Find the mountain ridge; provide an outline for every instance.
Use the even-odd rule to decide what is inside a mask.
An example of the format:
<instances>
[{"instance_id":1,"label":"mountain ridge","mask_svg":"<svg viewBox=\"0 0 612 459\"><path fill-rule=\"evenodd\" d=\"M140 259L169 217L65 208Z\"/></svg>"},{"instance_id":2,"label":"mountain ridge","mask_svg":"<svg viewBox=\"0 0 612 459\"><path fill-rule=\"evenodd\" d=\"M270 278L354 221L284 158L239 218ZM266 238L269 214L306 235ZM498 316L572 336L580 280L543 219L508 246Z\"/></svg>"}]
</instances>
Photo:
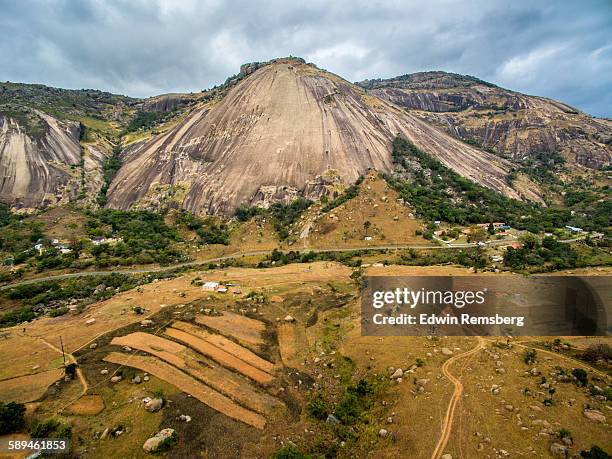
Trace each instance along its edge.
<instances>
[{"instance_id":1,"label":"mountain ridge","mask_svg":"<svg viewBox=\"0 0 612 459\"><path fill-rule=\"evenodd\" d=\"M300 58L289 57L244 64L237 75L228 78L224 84L199 93L172 93L140 99L93 90L63 90L42 85L0 84L0 116L4 130L0 135L0 199L18 208L30 209L80 200L87 206L95 206L95 194L102 188L104 163L119 149L123 165L108 187L108 207L123 209L142 208L182 207L194 212L231 214L239 204L267 206L276 201L287 202L299 195L312 199L333 195L372 168L388 173L393 168L390 144L397 135L403 136L427 153L468 179L514 198L542 202L544 192L533 181L521 179L519 185L510 178L527 161L540 160L541 151L563 155L573 170L608 168L610 157L611 122L590 117L559 101L513 92L474 77L438 71L408 74L390 79L367 80L353 84ZM63 133L71 125L75 133L62 141L74 151L70 159L61 159L50 174L40 162L53 164L55 152L39 140L46 134L33 128L26 117L11 115L11 107L52 117ZM38 189L14 185L29 182L27 177L44 177ZM19 148L7 126L19 127ZM37 154L29 145L41 145ZM557 127L569 118L568 126ZM14 167L20 160L26 167Z\"/></svg>"}]
</instances>

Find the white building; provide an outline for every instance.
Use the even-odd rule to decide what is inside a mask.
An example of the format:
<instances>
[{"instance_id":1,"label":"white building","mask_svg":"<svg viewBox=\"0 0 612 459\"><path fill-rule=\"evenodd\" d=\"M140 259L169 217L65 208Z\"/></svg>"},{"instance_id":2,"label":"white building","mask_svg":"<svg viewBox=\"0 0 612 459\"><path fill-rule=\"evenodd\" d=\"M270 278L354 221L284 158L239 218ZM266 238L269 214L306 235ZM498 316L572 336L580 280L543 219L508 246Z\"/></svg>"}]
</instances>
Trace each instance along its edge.
<instances>
[{"instance_id":1,"label":"white building","mask_svg":"<svg viewBox=\"0 0 612 459\"><path fill-rule=\"evenodd\" d=\"M217 282L209 281L205 283L204 283L202 287L203 290L210 291L215 291L219 287L219 283Z\"/></svg>"}]
</instances>

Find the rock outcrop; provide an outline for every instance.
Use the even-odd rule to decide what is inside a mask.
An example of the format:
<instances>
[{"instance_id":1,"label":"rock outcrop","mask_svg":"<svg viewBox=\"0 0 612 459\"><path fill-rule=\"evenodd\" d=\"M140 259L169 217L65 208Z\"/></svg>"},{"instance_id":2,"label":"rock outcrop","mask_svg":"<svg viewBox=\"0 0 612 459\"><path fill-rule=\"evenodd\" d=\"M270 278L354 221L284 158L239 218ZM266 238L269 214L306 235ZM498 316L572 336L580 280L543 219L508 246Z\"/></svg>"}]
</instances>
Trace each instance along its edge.
<instances>
[{"instance_id":1,"label":"rock outcrop","mask_svg":"<svg viewBox=\"0 0 612 459\"><path fill-rule=\"evenodd\" d=\"M515 191L507 183L506 176L510 168L509 162L457 140L394 105L366 94L364 90L301 60L276 60L272 64L244 67L240 77L221 101L203 103L173 129L127 149L123 155L123 166L110 187L108 206L121 209L149 207L171 196L177 205L199 214L214 213L231 213L238 205L274 201L286 201L307 190L311 191L314 178L334 175L345 184L352 183L369 169L392 170L391 143L396 135L405 136L419 147L462 175L511 197L537 199L537 194L529 190Z\"/></svg>"},{"instance_id":2,"label":"rock outcrop","mask_svg":"<svg viewBox=\"0 0 612 459\"><path fill-rule=\"evenodd\" d=\"M442 72L421 72L384 80L368 80L358 83L371 94L408 109L414 115L443 129L452 136L495 151L521 164L535 155L559 153L569 162L592 168L600 168L609 164L612 159L612 124L610 120L594 118L572 107L557 101L541 97L525 95L496 86L473 77Z\"/></svg>"},{"instance_id":3,"label":"rock outcrop","mask_svg":"<svg viewBox=\"0 0 612 459\"><path fill-rule=\"evenodd\" d=\"M28 130L23 120L9 113L0 113L0 201L9 203L17 208L35 208L49 205L66 203L78 194L80 185L81 153L79 142L79 124L74 122L62 122L51 116L39 111L27 110L27 119L32 127Z\"/></svg>"}]
</instances>

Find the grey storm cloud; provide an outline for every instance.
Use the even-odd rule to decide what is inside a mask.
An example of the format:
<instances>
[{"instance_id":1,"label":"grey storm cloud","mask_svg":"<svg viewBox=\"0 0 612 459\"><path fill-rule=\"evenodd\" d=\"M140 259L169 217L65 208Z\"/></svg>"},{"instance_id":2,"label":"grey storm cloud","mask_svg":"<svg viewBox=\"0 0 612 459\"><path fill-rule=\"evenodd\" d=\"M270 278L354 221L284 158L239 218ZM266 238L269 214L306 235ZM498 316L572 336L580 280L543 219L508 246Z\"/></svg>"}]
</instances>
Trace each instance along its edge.
<instances>
[{"instance_id":1,"label":"grey storm cloud","mask_svg":"<svg viewBox=\"0 0 612 459\"><path fill-rule=\"evenodd\" d=\"M320 1L298 2L283 1L97 0L0 0L0 80L40 83L67 88L93 88L140 97L170 92L199 91L220 83L238 71L239 64L290 55L300 56L351 81L373 78L384 78L423 70L442 70L472 75L514 90L559 99L597 116L612 116L612 4L609 0L593 1L534 0L416 1Z\"/></svg>"}]
</instances>

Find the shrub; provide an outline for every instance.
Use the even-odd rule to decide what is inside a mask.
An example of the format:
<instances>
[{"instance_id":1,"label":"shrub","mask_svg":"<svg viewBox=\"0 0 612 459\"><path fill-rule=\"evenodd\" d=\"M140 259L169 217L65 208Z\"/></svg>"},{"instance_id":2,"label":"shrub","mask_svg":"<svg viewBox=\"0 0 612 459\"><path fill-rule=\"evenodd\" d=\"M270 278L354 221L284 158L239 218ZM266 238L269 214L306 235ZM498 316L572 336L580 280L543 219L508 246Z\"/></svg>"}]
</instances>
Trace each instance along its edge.
<instances>
[{"instance_id":1,"label":"shrub","mask_svg":"<svg viewBox=\"0 0 612 459\"><path fill-rule=\"evenodd\" d=\"M329 413L328 408L323 397L319 392L307 403L307 411L310 416L316 419L321 420L326 419Z\"/></svg>"},{"instance_id":2,"label":"shrub","mask_svg":"<svg viewBox=\"0 0 612 459\"><path fill-rule=\"evenodd\" d=\"M526 364L530 365L534 363L535 363L536 359L537 353L535 349L526 349L523 357Z\"/></svg>"},{"instance_id":3,"label":"shrub","mask_svg":"<svg viewBox=\"0 0 612 459\"><path fill-rule=\"evenodd\" d=\"M75 377L78 366L76 363L69 363L65 368L65 375L71 378L72 379Z\"/></svg>"},{"instance_id":4,"label":"shrub","mask_svg":"<svg viewBox=\"0 0 612 459\"><path fill-rule=\"evenodd\" d=\"M0 435L2 435L17 431L23 427L25 423L24 416L26 410L25 405L13 402L5 403L0 401Z\"/></svg>"},{"instance_id":5,"label":"shrub","mask_svg":"<svg viewBox=\"0 0 612 459\"><path fill-rule=\"evenodd\" d=\"M572 370L572 375L578 380L578 384L583 387L585 387L588 383L588 377L587 373L584 369L580 368L576 368Z\"/></svg>"},{"instance_id":6,"label":"shrub","mask_svg":"<svg viewBox=\"0 0 612 459\"><path fill-rule=\"evenodd\" d=\"M612 459L610 455L600 447L594 444L589 450L583 450L580 452L580 456L586 459Z\"/></svg>"},{"instance_id":7,"label":"shrub","mask_svg":"<svg viewBox=\"0 0 612 459\"><path fill-rule=\"evenodd\" d=\"M44 438L49 437L60 427L60 423L54 419L49 419L45 421L35 421L32 425L30 429L30 433L33 438Z\"/></svg>"},{"instance_id":8,"label":"shrub","mask_svg":"<svg viewBox=\"0 0 612 459\"><path fill-rule=\"evenodd\" d=\"M311 459L313 456L302 453L296 446L292 445L288 445L280 449L271 455L271 459Z\"/></svg>"}]
</instances>

